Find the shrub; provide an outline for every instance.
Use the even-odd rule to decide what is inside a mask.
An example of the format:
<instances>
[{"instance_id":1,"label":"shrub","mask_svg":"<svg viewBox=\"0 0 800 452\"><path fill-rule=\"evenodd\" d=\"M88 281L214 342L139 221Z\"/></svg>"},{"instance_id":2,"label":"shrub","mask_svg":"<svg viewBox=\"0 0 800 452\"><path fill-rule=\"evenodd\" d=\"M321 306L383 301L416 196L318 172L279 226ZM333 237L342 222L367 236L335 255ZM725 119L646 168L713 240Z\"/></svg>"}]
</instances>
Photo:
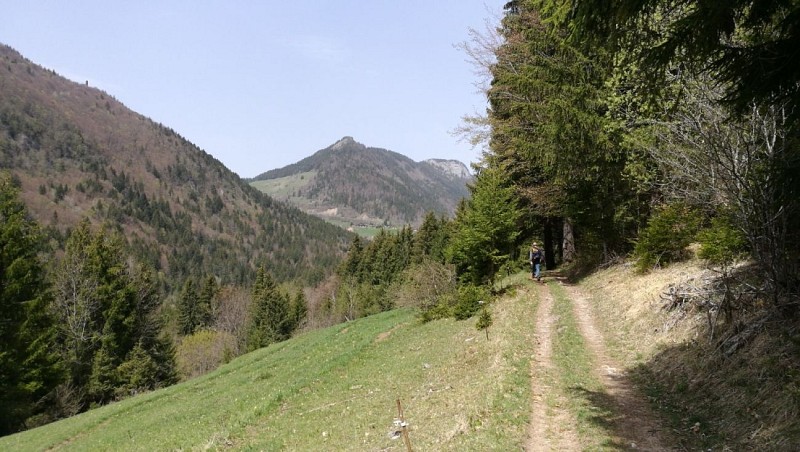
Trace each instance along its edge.
<instances>
[{"instance_id":1,"label":"shrub","mask_svg":"<svg viewBox=\"0 0 800 452\"><path fill-rule=\"evenodd\" d=\"M634 249L634 256L639 259L637 266L640 271L645 272L658 265L683 259L685 255L684 250L696 237L702 223L702 215L698 210L683 203L673 203L661 207L650 219L647 226L640 234Z\"/></svg>"},{"instance_id":2,"label":"shrub","mask_svg":"<svg viewBox=\"0 0 800 452\"><path fill-rule=\"evenodd\" d=\"M210 330L201 330L191 335L183 338L177 350L177 363L180 374L183 379L190 379L208 373L229 360L236 348L236 338L229 333Z\"/></svg>"},{"instance_id":3,"label":"shrub","mask_svg":"<svg viewBox=\"0 0 800 452\"><path fill-rule=\"evenodd\" d=\"M698 255L701 259L706 259L709 263L719 265L726 265L731 263L738 258L745 254L747 242L745 235L742 231L734 226L732 218L730 214L722 214L712 219L710 227L699 232L698 239L701 245Z\"/></svg>"},{"instance_id":4,"label":"shrub","mask_svg":"<svg viewBox=\"0 0 800 452\"><path fill-rule=\"evenodd\" d=\"M430 260L426 260L406 270L393 292L395 305L405 307L415 307L425 311L437 306L443 297L455 293L457 287L454 267Z\"/></svg>"},{"instance_id":5,"label":"shrub","mask_svg":"<svg viewBox=\"0 0 800 452\"><path fill-rule=\"evenodd\" d=\"M481 307L480 301L488 300L490 294L488 290L485 286L467 285L459 286L458 293L458 298L453 310L453 316L458 320L465 320L476 314Z\"/></svg>"}]
</instances>

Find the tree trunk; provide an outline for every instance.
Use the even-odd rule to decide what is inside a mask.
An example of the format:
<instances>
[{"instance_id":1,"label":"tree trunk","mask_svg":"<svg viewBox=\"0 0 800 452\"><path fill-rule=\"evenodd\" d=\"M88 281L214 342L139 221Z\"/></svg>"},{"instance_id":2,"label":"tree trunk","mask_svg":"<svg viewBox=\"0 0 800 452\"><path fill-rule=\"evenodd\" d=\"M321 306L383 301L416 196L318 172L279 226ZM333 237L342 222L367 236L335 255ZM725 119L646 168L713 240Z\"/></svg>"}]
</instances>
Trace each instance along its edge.
<instances>
[{"instance_id":1,"label":"tree trunk","mask_svg":"<svg viewBox=\"0 0 800 452\"><path fill-rule=\"evenodd\" d=\"M563 225L563 245L562 249L563 253L563 262L568 263L574 261L576 257L576 253L574 239L574 233L571 221L569 218L565 218Z\"/></svg>"},{"instance_id":2,"label":"tree trunk","mask_svg":"<svg viewBox=\"0 0 800 452\"><path fill-rule=\"evenodd\" d=\"M554 240L553 235L553 227L552 220L548 218L544 224L544 243L543 243L545 254L545 265L546 269L554 269L556 265L555 257L556 257Z\"/></svg>"}]
</instances>

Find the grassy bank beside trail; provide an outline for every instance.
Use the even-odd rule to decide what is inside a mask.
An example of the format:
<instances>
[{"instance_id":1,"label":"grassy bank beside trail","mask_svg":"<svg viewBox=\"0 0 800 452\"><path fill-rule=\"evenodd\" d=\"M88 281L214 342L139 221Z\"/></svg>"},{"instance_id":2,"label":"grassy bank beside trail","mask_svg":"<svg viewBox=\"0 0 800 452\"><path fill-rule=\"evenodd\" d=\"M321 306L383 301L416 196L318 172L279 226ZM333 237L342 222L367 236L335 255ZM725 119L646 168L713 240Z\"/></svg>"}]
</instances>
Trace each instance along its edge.
<instances>
[{"instance_id":1,"label":"grassy bank beside trail","mask_svg":"<svg viewBox=\"0 0 800 452\"><path fill-rule=\"evenodd\" d=\"M700 303L688 302L671 310L662 295L673 285L705 290L704 282L719 276L696 261L689 261L653 271L646 275L636 274L631 267L616 266L595 273L580 283L592 296L592 304L616 359L628 369L647 393L655 408L672 421L672 430L681 435L682 447L688 450L797 450L800 441L800 320L770 317L769 306L756 299L748 304L743 300L734 321L726 322L723 315L717 320L713 336L709 328L709 313ZM737 340L739 346L733 353L726 353Z\"/></svg>"},{"instance_id":2,"label":"grassy bank beside trail","mask_svg":"<svg viewBox=\"0 0 800 452\"><path fill-rule=\"evenodd\" d=\"M411 310L397 310L312 332L241 357L204 376L178 385L135 397L24 433L0 438L0 450L192 450L225 448L263 450L406 450L401 440L389 438L397 411L396 399L401 400L415 450L520 450L524 444L530 407L530 362L535 302L522 288L517 294L514 289L491 305L494 323L488 336L475 330L475 318L461 322L446 320L420 324ZM517 275L505 284L521 284L525 275Z\"/></svg>"}]
</instances>

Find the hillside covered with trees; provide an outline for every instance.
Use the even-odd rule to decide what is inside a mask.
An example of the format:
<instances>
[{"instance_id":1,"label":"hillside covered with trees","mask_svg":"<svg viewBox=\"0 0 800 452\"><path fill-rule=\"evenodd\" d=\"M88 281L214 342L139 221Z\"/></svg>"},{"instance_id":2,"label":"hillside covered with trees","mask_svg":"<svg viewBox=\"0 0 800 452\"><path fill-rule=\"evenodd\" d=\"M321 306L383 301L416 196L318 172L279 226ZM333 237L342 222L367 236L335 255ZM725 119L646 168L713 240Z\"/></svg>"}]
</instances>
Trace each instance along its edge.
<instances>
[{"instance_id":1,"label":"hillside covered with trees","mask_svg":"<svg viewBox=\"0 0 800 452\"><path fill-rule=\"evenodd\" d=\"M488 79L484 85L490 106L486 116L468 118L464 132L476 140L488 137L486 157L480 162L473 195L510 189L514 196L502 197L509 206L518 206L524 228L518 237L542 237L549 265L574 262L604 263L633 252L643 270L680 258L685 246L699 239L706 257L723 268L739 256L750 256L759 270L758 290L777 308L789 313L797 311L798 280L800 164L798 149L796 104L797 81L790 68L776 63L791 53L786 45L794 39L796 8L781 3L747 2L709 6L661 1L600 3L601 2L508 1L500 27L485 34L477 33L463 46Z\"/></svg>"},{"instance_id":2,"label":"hillside covered with trees","mask_svg":"<svg viewBox=\"0 0 800 452\"><path fill-rule=\"evenodd\" d=\"M467 187L472 177L462 162L435 160L416 162L398 153L379 148L369 147L357 142L351 137L345 137L332 145L291 165L266 172L251 179L251 184L273 197L296 205L305 211L346 226L359 225L402 227L407 224L418 226L428 212L443 215L452 216L460 200L469 195Z\"/></svg>"},{"instance_id":3,"label":"hillside covered with trees","mask_svg":"<svg viewBox=\"0 0 800 452\"><path fill-rule=\"evenodd\" d=\"M288 338L305 317L306 301L300 287L311 287L329 277L346 250L349 233L256 191L218 161L169 129L133 112L102 91L69 81L31 62L7 46L0 46L0 370L0 432L6 433L41 424L202 373L250 349Z\"/></svg>"}]
</instances>

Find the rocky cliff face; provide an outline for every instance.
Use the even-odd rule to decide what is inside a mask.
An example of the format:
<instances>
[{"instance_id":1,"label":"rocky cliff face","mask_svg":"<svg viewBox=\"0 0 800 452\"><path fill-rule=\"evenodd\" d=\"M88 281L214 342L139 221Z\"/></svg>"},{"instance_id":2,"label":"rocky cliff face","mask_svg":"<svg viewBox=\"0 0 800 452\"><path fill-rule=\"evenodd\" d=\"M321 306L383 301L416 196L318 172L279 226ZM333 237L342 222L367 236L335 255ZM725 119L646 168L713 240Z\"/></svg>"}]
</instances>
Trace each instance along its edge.
<instances>
[{"instance_id":1,"label":"rocky cliff face","mask_svg":"<svg viewBox=\"0 0 800 452\"><path fill-rule=\"evenodd\" d=\"M423 162L435 167L451 177L468 180L472 177L469 170L465 164L457 160L429 159Z\"/></svg>"}]
</instances>

